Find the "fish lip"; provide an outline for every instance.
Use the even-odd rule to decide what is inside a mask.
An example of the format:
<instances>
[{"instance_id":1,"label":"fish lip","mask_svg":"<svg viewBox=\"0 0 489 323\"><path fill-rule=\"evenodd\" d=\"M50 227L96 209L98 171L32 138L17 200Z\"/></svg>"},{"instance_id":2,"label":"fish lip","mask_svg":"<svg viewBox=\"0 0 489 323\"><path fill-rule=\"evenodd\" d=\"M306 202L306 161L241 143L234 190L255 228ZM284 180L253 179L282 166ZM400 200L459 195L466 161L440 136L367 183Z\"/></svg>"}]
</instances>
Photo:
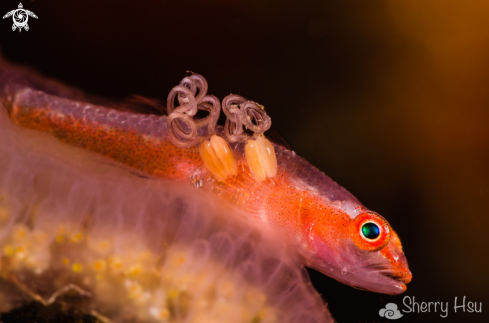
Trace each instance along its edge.
<instances>
[{"instance_id":1,"label":"fish lip","mask_svg":"<svg viewBox=\"0 0 489 323\"><path fill-rule=\"evenodd\" d=\"M371 291L383 293L391 295L396 295L404 293L407 289L407 284L411 279L411 274L407 275L396 275L393 270L380 270L375 273L379 276L383 277L388 280L385 281L376 288L359 288L364 289ZM353 286L357 289L359 287Z\"/></svg>"},{"instance_id":2,"label":"fish lip","mask_svg":"<svg viewBox=\"0 0 489 323\"><path fill-rule=\"evenodd\" d=\"M402 282L395 280L397 283L393 285L394 289L385 290L381 291L371 289L355 285L351 285L351 287L352 287L359 290L368 291L377 293L381 293L389 295L398 295L404 293L407 289L407 285Z\"/></svg>"},{"instance_id":3,"label":"fish lip","mask_svg":"<svg viewBox=\"0 0 489 323\"><path fill-rule=\"evenodd\" d=\"M405 272L401 274L397 274L392 270L382 270L378 272L378 273L384 276L392 279L400 283L405 287L403 288L407 288L406 285L407 284L412 280L412 275L410 271Z\"/></svg>"},{"instance_id":4,"label":"fish lip","mask_svg":"<svg viewBox=\"0 0 489 323\"><path fill-rule=\"evenodd\" d=\"M370 268L362 268L342 274L338 268L328 263L324 263L320 264L316 263L306 262L308 266L317 270L328 276L356 289L391 295L398 295L404 293L407 289L406 283L409 281L408 277L397 275L396 277L394 270L387 269L377 270Z\"/></svg>"}]
</instances>

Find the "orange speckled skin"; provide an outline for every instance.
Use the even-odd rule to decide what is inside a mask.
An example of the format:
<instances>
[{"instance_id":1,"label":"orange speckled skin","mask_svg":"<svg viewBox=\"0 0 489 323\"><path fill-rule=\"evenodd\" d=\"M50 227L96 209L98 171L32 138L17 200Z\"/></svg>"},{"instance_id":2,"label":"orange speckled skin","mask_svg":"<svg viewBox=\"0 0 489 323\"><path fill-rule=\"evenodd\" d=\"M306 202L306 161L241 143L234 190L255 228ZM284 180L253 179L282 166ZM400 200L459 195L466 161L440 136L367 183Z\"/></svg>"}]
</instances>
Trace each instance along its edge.
<instances>
[{"instance_id":1,"label":"orange speckled skin","mask_svg":"<svg viewBox=\"0 0 489 323\"><path fill-rule=\"evenodd\" d=\"M118 129L101 124L80 122L66 116L60 116L52 117L52 112L48 109L25 109L19 108L12 116L14 122L27 128L39 130L50 133L62 141L103 155L141 172L149 175L171 179L183 179L190 172L203 166L197 149L179 149L171 145L168 139L152 140L133 131Z\"/></svg>"},{"instance_id":2,"label":"orange speckled skin","mask_svg":"<svg viewBox=\"0 0 489 323\"><path fill-rule=\"evenodd\" d=\"M314 221L318 225L323 222L326 227L334 227L332 222L342 218L345 226L347 217L343 216L336 210L327 207L321 202L320 198L307 191L297 191L296 187L291 184L289 176L283 170L278 172L276 177L262 182L256 180L251 173L243 156L237 160L238 168L238 176L229 178L225 183L216 181L205 168L200 156L198 146L189 148L179 148L173 145L168 138L152 138L127 129L119 129L102 124L78 122L69 117L58 115L53 118L53 111L47 108L43 109L35 109L16 107L11 117L17 124L27 128L44 131L52 134L63 142L96 152L125 165L139 173L162 178L192 183L198 186L197 181L202 179L202 187L257 215L287 230L296 230L301 229L297 225Z\"/></svg>"},{"instance_id":3,"label":"orange speckled skin","mask_svg":"<svg viewBox=\"0 0 489 323\"><path fill-rule=\"evenodd\" d=\"M46 96L41 100L32 100L33 93L19 96L11 111L11 120L24 127L51 133L61 141L98 153L126 166L138 173L147 176L187 182L214 193L283 231L307 264L343 282L356 287L392 294L403 292L411 276L397 235L392 230L393 240L384 248L375 252L366 252L353 245L351 233L352 212L358 214L369 211L344 189L295 154L278 145L274 145L277 153L278 168L276 177L258 181L249 170L243 152L243 144L231 145L238 164L238 175L223 182L216 181L205 167L200 157L198 145L191 148L178 148L171 143L166 133L165 117L152 117L160 120L161 132L141 131L123 122L105 122L109 109L102 107L90 107L86 109L102 115L99 120L72 113L65 108L69 100L59 99L56 104L42 103L55 97ZM384 268L389 268L389 275L395 279L383 277L376 283L368 266L380 262ZM353 205L352 211L337 206L346 201ZM358 278L359 268L366 268L362 277Z\"/></svg>"}]
</instances>

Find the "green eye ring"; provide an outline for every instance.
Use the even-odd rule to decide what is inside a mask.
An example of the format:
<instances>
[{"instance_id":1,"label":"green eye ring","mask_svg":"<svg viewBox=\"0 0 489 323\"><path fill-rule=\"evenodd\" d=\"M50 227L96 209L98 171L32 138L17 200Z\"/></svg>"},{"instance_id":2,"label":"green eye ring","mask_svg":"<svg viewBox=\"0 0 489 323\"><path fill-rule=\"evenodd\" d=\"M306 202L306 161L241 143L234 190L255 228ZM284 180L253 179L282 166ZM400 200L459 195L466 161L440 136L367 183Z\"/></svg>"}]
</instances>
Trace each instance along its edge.
<instances>
[{"instance_id":1,"label":"green eye ring","mask_svg":"<svg viewBox=\"0 0 489 323\"><path fill-rule=\"evenodd\" d=\"M361 233L364 238L370 240L375 240L379 237L381 232L379 226L375 223L370 221L365 223L361 226Z\"/></svg>"}]
</instances>

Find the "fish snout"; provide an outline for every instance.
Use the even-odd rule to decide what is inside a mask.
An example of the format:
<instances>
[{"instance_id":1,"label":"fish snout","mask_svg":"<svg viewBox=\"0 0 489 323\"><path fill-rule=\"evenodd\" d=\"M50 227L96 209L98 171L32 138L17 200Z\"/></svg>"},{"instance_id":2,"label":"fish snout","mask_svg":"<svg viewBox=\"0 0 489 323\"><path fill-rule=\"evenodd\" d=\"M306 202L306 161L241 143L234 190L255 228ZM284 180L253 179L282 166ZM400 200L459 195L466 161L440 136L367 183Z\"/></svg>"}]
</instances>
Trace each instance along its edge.
<instances>
[{"instance_id":1,"label":"fish snout","mask_svg":"<svg viewBox=\"0 0 489 323\"><path fill-rule=\"evenodd\" d=\"M408 284L412 279L412 274L409 268L407 260L405 255L399 238L395 232L392 232L391 240L387 246L381 252L384 256L390 263L390 269L383 274L388 276L404 284Z\"/></svg>"}]
</instances>

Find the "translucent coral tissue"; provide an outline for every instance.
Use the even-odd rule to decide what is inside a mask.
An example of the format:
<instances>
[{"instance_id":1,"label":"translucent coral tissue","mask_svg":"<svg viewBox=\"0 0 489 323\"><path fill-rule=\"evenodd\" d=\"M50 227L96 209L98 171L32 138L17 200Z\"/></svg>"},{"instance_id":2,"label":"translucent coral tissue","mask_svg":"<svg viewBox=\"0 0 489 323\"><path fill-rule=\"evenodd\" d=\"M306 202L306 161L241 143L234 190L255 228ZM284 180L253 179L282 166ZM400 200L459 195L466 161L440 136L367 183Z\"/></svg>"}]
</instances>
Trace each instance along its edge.
<instances>
[{"instance_id":1,"label":"translucent coral tissue","mask_svg":"<svg viewBox=\"0 0 489 323\"><path fill-rule=\"evenodd\" d=\"M274 243L273 234L252 224L239 209L216 199L210 193L197 190L189 192L185 185L168 181L157 181L139 178L80 149L67 146L48 135L42 136L31 130L17 128L10 123L5 109L0 107L0 276L0 311L8 311L26 301L36 300L46 304L60 301L107 321L180 322L328 322L332 320L319 296L312 288L294 254L282 245Z\"/></svg>"}]
</instances>

